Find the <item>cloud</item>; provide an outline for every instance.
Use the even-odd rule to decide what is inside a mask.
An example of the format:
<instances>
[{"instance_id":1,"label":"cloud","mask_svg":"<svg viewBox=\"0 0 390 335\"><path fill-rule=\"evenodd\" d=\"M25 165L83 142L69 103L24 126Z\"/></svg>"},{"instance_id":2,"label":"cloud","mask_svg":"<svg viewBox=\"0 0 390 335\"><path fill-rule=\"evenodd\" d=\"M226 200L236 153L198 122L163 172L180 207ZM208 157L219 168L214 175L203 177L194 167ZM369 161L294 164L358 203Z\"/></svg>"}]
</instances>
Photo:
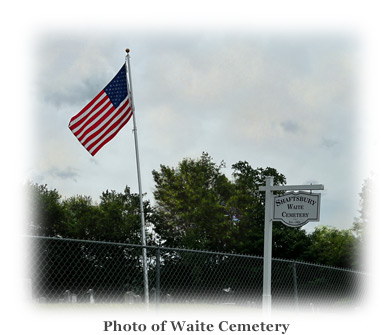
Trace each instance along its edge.
<instances>
[{"instance_id":1,"label":"cloud","mask_svg":"<svg viewBox=\"0 0 390 335\"><path fill-rule=\"evenodd\" d=\"M332 139L328 139L324 138L322 141L321 146L325 147L326 148L331 148L335 147L338 143L338 141Z\"/></svg>"},{"instance_id":2,"label":"cloud","mask_svg":"<svg viewBox=\"0 0 390 335\"><path fill-rule=\"evenodd\" d=\"M67 180L69 179L74 181L77 182L77 177L79 176L78 169L76 169L71 167L67 167L63 169L61 169L57 167L52 167L51 169L47 171L47 174L53 177L58 178L65 180Z\"/></svg>"},{"instance_id":3,"label":"cloud","mask_svg":"<svg viewBox=\"0 0 390 335\"><path fill-rule=\"evenodd\" d=\"M288 132L292 133L296 133L298 132L300 127L299 126L296 122L289 120L285 120L287 121L282 121L280 124L285 131Z\"/></svg>"},{"instance_id":4,"label":"cloud","mask_svg":"<svg viewBox=\"0 0 390 335\"><path fill-rule=\"evenodd\" d=\"M115 74L115 65L103 56L102 47L98 40L90 39L85 40L77 37L71 39L63 34L56 36L48 34L39 45L36 51L37 62L38 66L37 70L38 74L35 79L40 88L40 98L45 101L57 107L72 105L82 105L94 97L107 83L106 79Z\"/></svg>"}]
</instances>

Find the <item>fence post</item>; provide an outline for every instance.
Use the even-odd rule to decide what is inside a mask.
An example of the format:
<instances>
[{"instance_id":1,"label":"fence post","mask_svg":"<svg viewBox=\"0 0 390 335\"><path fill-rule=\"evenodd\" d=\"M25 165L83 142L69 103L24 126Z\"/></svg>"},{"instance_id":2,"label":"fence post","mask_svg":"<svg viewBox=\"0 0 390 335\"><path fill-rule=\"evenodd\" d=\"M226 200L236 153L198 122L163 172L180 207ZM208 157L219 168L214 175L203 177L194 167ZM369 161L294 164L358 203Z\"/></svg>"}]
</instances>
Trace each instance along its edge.
<instances>
[{"instance_id":1,"label":"fence post","mask_svg":"<svg viewBox=\"0 0 390 335\"><path fill-rule=\"evenodd\" d=\"M299 305L298 292L297 277L296 266L296 262L293 262L293 274L294 292L294 298L295 308L298 309Z\"/></svg>"},{"instance_id":2,"label":"fence post","mask_svg":"<svg viewBox=\"0 0 390 335\"><path fill-rule=\"evenodd\" d=\"M160 248L157 248L156 251L156 309L160 308L159 307L160 299Z\"/></svg>"}]
</instances>

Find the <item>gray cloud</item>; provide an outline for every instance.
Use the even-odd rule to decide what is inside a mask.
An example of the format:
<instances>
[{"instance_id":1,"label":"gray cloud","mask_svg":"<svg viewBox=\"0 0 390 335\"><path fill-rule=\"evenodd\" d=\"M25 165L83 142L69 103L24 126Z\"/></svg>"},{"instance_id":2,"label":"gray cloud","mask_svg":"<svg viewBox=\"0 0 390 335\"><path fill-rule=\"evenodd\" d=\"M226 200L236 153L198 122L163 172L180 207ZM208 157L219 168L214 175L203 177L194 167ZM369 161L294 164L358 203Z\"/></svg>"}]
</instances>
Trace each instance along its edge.
<instances>
[{"instance_id":1,"label":"gray cloud","mask_svg":"<svg viewBox=\"0 0 390 335\"><path fill-rule=\"evenodd\" d=\"M58 167L52 167L48 172L47 170L47 174L53 177L62 179L63 180L69 180L77 181L77 177L79 177L78 169L73 168L71 167L67 167L63 169L61 169Z\"/></svg>"},{"instance_id":2,"label":"gray cloud","mask_svg":"<svg viewBox=\"0 0 390 335\"><path fill-rule=\"evenodd\" d=\"M283 129L287 132L293 133L297 133L298 132L300 127L299 127L298 123L295 122L290 120L285 120L287 121L283 121L280 123Z\"/></svg>"},{"instance_id":3,"label":"gray cloud","mask_svg":"<svg viewBox=\"0 0 390 335\"><path fill-rule=\"evenodd\" d=\"M326 148L332 148L336 146L337 144L338 146L338 141L332 139L328 139L324 138L325 139L322 139L321 147L322 146Z\"/></svg>"}]
</instances>

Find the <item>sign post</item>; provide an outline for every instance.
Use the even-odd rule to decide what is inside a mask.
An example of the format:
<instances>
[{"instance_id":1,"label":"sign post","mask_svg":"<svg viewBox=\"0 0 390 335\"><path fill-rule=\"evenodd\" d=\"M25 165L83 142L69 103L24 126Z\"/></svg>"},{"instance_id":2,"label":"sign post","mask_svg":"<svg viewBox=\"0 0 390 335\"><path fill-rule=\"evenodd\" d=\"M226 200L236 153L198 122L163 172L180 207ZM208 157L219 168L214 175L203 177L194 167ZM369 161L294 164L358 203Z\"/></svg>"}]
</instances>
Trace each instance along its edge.
<instances>
[{"instance_id":1,"label":"sign post","mask_svg":"<svg viewBox=\"0 0 390 335\"><path fill-rule=\"evenodd\" d=\"M273 186L273 177L266 176L266 185L260 187L260 191L265 191L265 213L264 230L263 289L263 312L270 314L272 305L271 284L272 262L272 225L273 221L281 221L286 225L292 227L300 227L310 221L319 221L320 195L301 191L324 190L324 185L295 185ZM285 191L286 193L281 196L274 196L273 191Z\"/></svg>"},{"instance_id":2,"label":"sign post","mask_svg":"<svg viewBox=\"0 0 390 335\"><path fill-rule=\"evenodd\" d=\"M271 279L272 257L272 222L273 224L272 215L272 202L273 194L271 190L273 183L274 178L266 176L265 196L266 200L265 205L265 211L264 234L264 242L263 275L263 310L267 311L271 311Z\"/></svg>"}]
</instances>

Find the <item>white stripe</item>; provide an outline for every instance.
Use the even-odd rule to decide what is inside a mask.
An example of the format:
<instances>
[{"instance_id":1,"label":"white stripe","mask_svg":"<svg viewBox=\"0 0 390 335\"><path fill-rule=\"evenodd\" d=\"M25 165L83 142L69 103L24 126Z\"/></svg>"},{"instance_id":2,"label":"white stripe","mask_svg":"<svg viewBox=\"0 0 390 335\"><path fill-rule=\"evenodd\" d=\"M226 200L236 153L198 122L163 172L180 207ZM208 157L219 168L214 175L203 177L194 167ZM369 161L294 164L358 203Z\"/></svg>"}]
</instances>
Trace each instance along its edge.
<instances>
[{"instance_id":1,"label":"white stripe","mask_svg":"<svg viewBox=\"0 0 390 335\"><path fill-rule=\"evenodd\" d=\"M81 115L74 120L70 122L69 127L70 127L76 123L80 120L93 109L94 109L97 104L102 100L106 98L107 96L105 92L103 92L102 96L87 110ZM71 131L77 131L77 129L73 130Z\"/></svg>"},{"instance_id":2,"label":"white stripe","mask_svg":"<svg viewBox=\"0 0 390 335\"><path fill-rule=\"evenodd\" d=\"M76 132L85 125L87 125L87 126L82 132L82 133L78 134L77 137L78 138L82 137L82 135L85 131L87 129L91 126L87 124L89 124L91 122L92 124L97 121L90 122L92 121L89 120L92 118L103 109L103 110L98 118L101 118L104 113L113 106L109 99L107 97L107 100L85 119L78 127L74 129L74 133Z\"/></svg>"},{"instance_id":3,"label":"white stripe","mask_svg":"<svg viewBox=\"0 0 390 335\"><path fill-rule=\"evenodd\" d=\"M88 136L89 128L92 126L104 116L105 116L108 111L113 107L113 104L108 100L109 103L108 104L106 107L95 120L91 121L83 130L82 132L81 132L76 136L80 141L82 143L81 141L85 136L82 135L86 132ZM102 107L101 105L101 107L95 111L98 112ZM80 127L86 123L85 121ZM111 113L115 113L115 109L114 111ZM97 113L93 113L93 115L95 114ZM104 103L103 105L105 105ZM91 133L93 133L92 131Z\"/></svg>"},{"instance_id":4,"label":"white stripe","mask_svg":"<svg viewBox=\"0 0 390 335\"><path fill-rule=\"evenodd\" d=\"M128 113L129 114L130 107L128 106L114 119L101 131L94 136L91 140L84 144L83 145L87 148L93 143L98 140L99 140L99 143L101 143L101 137L105 131L107 129L110 127L123 116L123 115ZM107 135L103 138L105 138L110 135ZM115 129L117 129L118 126L114 128ZM122 123L123 122L119 123L122 124ZM110 134L112 133L111 131Z\"/></svg>"},{"instance_id":5,"label":"white stripe","mask_svg":"<svg viewBox=\"0 0 390 335\"><path fill-rule=\"evenodd\" d=\"M102 133L105 129L101 130L101 128L106 128L119 119L124 113L127 109L127 108L118 115L113 119L112 119L119 108L120 109L127 101L127 99L124 99L120 105L113 111L112 112L99 126L94 129L83 138L81 140L78 136L80 142L83 144L89 136L97 132ZM95 140L93 139L88 142L88 143L84 145L87 146L92 142Z\"/></svg>"},{"instance_id":6,"label":"white stripe","mask_svg":"<svg viewBox=\"0 0 390 335\"><path fill-rule=\"evenodd\" d=\"M131 115L131 113L127 113L129 114L119 123L117 127L116 127L109 133L96 144L93 148L89 149L88 149L86 145L87 150L91 153L103 142L110 136L118 130L118 128L119 128L130 119ZM126 112L127 111L131 108L126 108Z\"/></svg>"}]
</instances>

